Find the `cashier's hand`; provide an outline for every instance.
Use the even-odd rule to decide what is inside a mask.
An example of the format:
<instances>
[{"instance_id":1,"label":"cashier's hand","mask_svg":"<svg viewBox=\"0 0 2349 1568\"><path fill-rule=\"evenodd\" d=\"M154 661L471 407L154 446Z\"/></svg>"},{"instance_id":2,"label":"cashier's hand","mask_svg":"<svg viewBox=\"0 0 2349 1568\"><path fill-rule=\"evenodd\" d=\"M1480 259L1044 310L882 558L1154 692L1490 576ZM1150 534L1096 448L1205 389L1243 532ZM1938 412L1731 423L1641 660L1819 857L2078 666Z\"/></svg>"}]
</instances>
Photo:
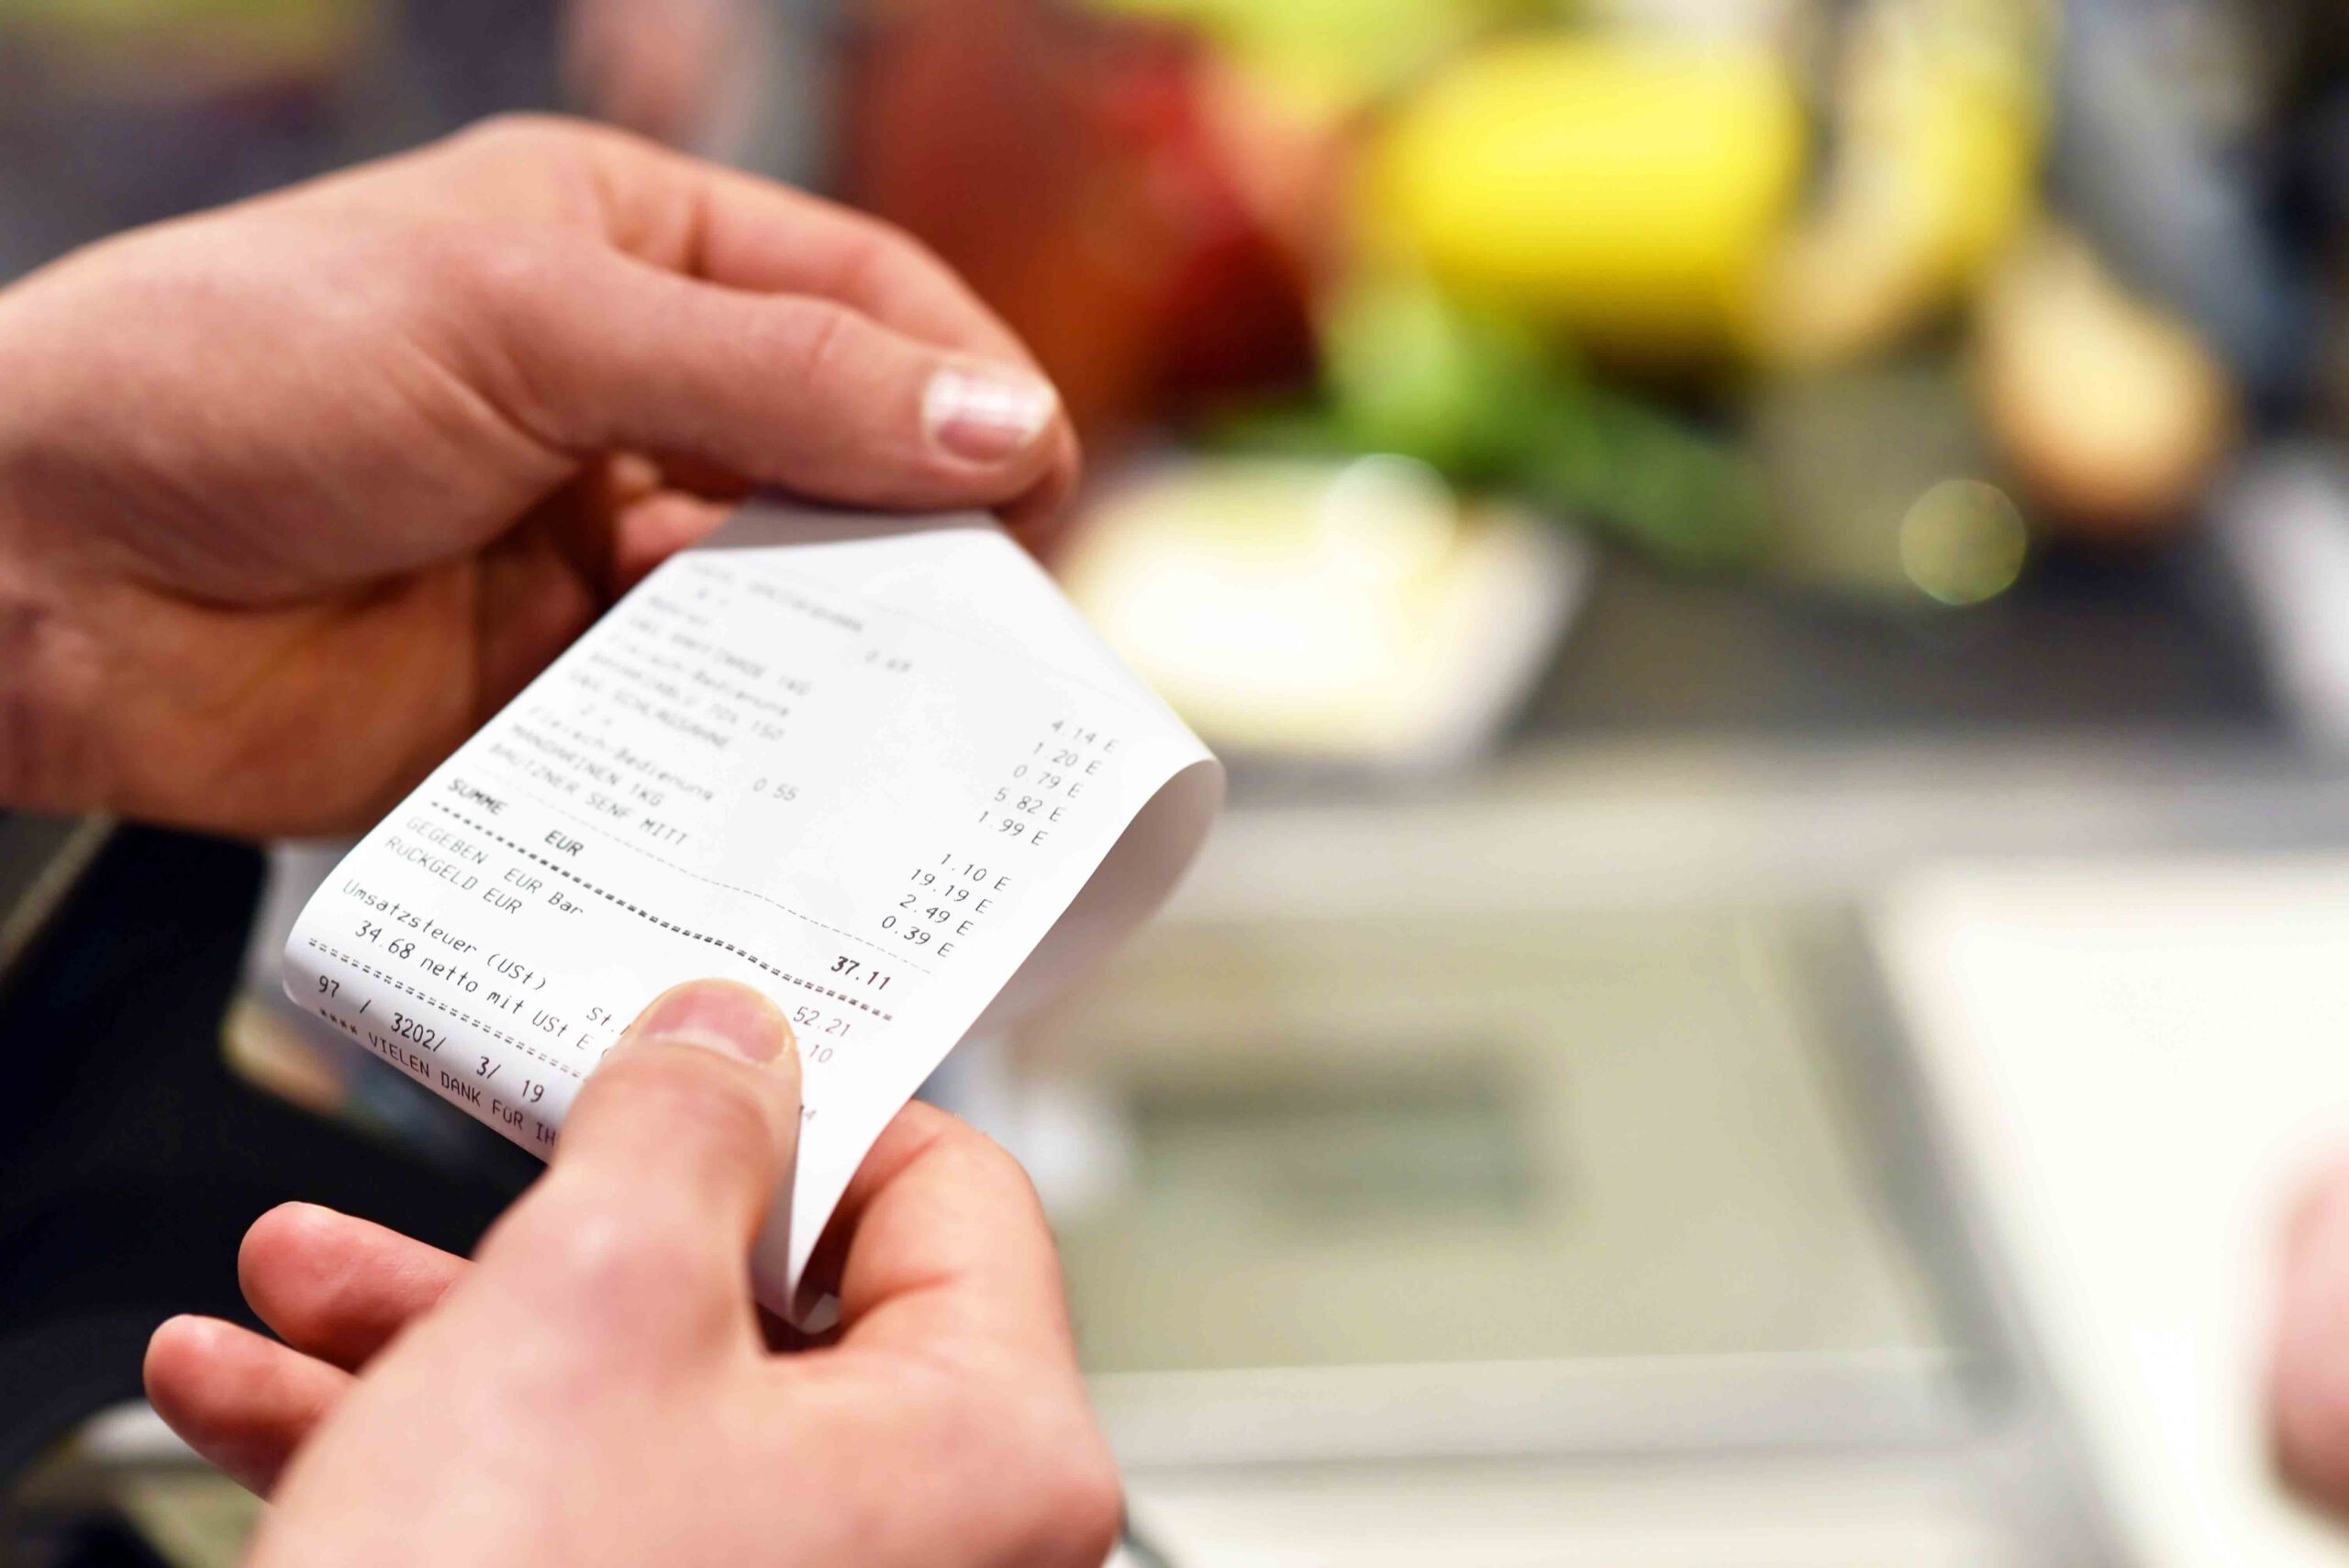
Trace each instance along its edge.
<instances>
[{"instance_id":1,"label":"cashier's hand","mask_svg":"<svg viewBox=\"0 0 2349 1568\"><path fill-rule=\"evenodd\" d=\"M1074 484L1076 446L1055 397L1008 331L934 259L888 228L797 193L698 163L611 130L529 119L496 123L429 149L248 204L128 235L72 256L0 295L0 806L87 809L246 832L296 833L362 827L515 692L633 578L715 524L727 499L757 484L846 503L897 507L999 506L1033 540Z\"/></svg>"},{"instance_id":2,"label":"cashier's hand","mask_svg":"<svg viewBox=\"0 0 2349 1568\"><path fill-rule=\"evenodd\" d=\"M746 1254L770 1196L792 1164L798 1118L796 1058L785 1020L758 993L723 982L673 990L647 1010L580 1092L548 1173L486 1236L471 1264L360 1220L294 1206L266 1215L247 1237L239 1265L247 1298L284 1343L211 1319L174 1318L156 1333L146 1365L152 1404L195 1448L273 1500L250 1564L738 1568L749 1564L1098 1566L1112 1548L1119 1514L1119 1481L1083 1399L1049 1237L1032 1190L1008 1156L942 1112L913 1105L875 1145L843 1205L838 1341L782 1355L769 1351L747 1294Z\"/></svg>"}]
</instances>

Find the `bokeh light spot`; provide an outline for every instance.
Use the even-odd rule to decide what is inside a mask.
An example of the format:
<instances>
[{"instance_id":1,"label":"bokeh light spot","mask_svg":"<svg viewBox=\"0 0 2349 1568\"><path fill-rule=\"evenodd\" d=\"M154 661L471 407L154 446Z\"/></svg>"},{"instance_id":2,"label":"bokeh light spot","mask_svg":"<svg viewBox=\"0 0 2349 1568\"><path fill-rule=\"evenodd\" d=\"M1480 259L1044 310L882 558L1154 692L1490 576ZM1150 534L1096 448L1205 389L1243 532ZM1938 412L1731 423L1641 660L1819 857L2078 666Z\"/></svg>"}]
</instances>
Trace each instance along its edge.
<instances>
[{"instance_id":1,"label":"bokeh light spot","mask_svg":"<svg viewBox=\"0 0 2349 1568\"><path fill-rule=\"evenodd\" d=\"M2014 502L1999 487L1978 480L1953 479L1936 484L1923 493L1907 512L1900 528L1899 549L1903 571L1915 585L1932 598L1950 606L1976 606L2004 593L2019 580L2027 552L2027 528Z\"/></svg>"}]
</instances>

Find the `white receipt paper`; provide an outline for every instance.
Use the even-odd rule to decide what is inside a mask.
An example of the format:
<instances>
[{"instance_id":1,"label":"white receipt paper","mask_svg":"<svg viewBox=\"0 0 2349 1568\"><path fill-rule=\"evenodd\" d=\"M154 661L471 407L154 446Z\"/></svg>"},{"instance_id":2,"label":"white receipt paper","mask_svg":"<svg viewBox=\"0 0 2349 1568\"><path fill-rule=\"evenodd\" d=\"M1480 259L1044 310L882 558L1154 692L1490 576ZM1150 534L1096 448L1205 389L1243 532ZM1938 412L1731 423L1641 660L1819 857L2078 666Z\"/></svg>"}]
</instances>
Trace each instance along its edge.
<instances>
[{"instance_id":1,"label":"white receipt paper","mask_svg":"<svg viewBox=\"0 0 2349 1568\"><path fill-rule=\"evenodd\" d=\"M759 501L649 576L365 837L302 912L285 950L284 984L295 1001L526 1149L549 1152L579 1085L637 1012L664 988L693 978L731 977L763 988L793 1019L803 1063L804 1125L796 1177L758 1240L751 1269L760 1301L792 1317L809 1250L878 1133L959 1040L1043 1001L1146 918L1168 894L1203 840L1223 793L1222 768L1182 723L1096 639L1040 567L990 519L829 513Z\"/></svg>"}]
</instances>

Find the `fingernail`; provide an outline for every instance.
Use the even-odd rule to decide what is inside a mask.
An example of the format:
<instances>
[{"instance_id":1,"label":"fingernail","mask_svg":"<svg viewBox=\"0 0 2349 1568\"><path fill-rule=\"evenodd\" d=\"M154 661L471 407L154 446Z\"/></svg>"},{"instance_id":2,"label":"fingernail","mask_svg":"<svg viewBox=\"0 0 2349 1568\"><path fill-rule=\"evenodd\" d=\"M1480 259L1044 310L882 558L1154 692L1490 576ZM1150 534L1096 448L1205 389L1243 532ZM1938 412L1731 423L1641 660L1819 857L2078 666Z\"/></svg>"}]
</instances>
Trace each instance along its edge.
<instances>
[{"instance_id":1,"label":"fingernail","mask_svg":"<svg viewBox=\"0 0 2349 1568\"><path fill-rule=\"evenodd\" d=\"M1058 406L1058 395L1048 381L1012 367L971 361L949 366L934 374L924 394L923 417L930 437L946 450L968 462L994 462L1013 457L1031 446L1051 424Z\"/></svg>"},{"instance_id":2,"label":"fingernail","mask_svg":"<svg viewBox=\"0 0 2349 1568\"><path fill-rule=\"evenodd\" d=\"M658 1041L690 1044L755 1063L772 1062L794 1041L790 1025L774 1002L757 990L732 981L695 981L673 987L655 999L623 1033L620 1046Z\"/></svg>"}]
</instances>

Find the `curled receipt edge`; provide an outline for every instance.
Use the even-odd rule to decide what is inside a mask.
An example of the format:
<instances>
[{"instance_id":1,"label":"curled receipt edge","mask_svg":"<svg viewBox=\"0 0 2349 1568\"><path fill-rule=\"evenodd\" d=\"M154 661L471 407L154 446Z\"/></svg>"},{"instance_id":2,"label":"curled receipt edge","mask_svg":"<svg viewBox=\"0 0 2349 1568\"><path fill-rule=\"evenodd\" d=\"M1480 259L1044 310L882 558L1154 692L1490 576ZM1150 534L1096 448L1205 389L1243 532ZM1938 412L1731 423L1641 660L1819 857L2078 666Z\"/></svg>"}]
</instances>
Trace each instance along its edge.
<instances>
[{"instance_id":1,"label":"curled receipt edge","mask_svg":"<svg viewBox=\"0 0 2349 1568\"><path fill-rule=\"evenodd\" d=\"M803 1062L803 1130L793 1189L780 1195L751 1258L757 1298L796 1322L820 1324L826 1304L802 1298L802 1275L815 1241L874 1140L959 1040L1008 1021L1062 990L1156 910L1202 844L1223 795L1223 768L1185 725L1097 639L1040 567L988 517L852 515L759 501L646 578L355 846L301 914L284 952L284 985L294 1000L528 1150L549 1153L579 1084L642 1006L673 984L714 975L758 985L792 1018Z\"/></svg>"}]
</instances>

